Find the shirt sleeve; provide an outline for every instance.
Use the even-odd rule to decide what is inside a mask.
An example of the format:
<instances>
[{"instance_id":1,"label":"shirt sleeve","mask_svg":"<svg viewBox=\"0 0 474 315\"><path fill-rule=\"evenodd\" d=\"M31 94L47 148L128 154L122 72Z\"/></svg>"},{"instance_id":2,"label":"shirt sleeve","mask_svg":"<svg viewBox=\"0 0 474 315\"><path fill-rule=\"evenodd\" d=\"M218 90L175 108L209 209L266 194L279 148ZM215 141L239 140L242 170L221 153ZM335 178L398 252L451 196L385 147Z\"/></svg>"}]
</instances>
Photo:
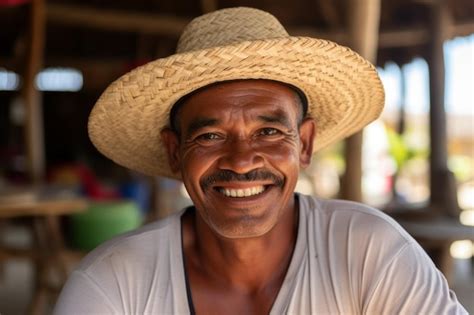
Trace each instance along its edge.
<instances>
[{"instance_id":1,"label":"shirt sleeve","mask_svg":"<svg viewBox=\"0 0 474 315\"><path fill-rule=\"evenodd\" d=\"M116 314L120 313L113 305L105 293L95 282L92 278L87 275L84 271L76 270L71 274L62 291L55 306L53 314L56 315L68 314L72 315L77 314Z\"/></svg>"},{"instance_id":2,"label":"shirt sleeve","mask_svg":"<svg viewBox=\"0 0 474 315\"><path fill-rule=\"evenodd\" d=\"M408 242L400 251L387 266L385 271L374 286L372 294L363 308L365 314L469 314L458 301L453 291L449 289L447 282L442 274L435 266L431 260L421 247L416 242Z\"/></svg>"}]
</instances>

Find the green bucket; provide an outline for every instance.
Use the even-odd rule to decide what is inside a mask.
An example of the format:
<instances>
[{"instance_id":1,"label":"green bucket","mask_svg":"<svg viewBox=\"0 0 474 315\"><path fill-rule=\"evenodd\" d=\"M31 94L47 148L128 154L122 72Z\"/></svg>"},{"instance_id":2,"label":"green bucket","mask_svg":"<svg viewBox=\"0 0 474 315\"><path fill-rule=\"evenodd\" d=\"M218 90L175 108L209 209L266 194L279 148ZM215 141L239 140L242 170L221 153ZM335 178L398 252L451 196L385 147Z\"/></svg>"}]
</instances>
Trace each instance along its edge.
<instances>
[{"instance_id":1,"label":"green bucket","mask_svg":"<svg viewBox=\"0 0 474 315\"><path fill-rule=\"evenodd\" d=\"M108 201L104 202L91 202L86 212L75 214L70 217L70 227L69 234L72 247L77 249L89 251L105 241L117 235L134 229L140 226L142 222L141 212L137 204L131 201Z\"/></svg>"}]
</instances>

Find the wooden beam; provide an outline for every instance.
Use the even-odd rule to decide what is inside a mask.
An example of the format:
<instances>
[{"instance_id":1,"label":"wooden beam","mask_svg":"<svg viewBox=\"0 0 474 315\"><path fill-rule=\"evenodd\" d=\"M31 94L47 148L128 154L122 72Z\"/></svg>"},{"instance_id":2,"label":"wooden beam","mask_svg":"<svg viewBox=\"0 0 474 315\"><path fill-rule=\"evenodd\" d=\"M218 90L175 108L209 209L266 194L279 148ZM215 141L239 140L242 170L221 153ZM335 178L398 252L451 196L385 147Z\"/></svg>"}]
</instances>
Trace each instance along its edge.
<instances>
[{"instance_id":1,"label":"wooden beam","mask_svg":"<svg viewBox=\"0 0 474 315\"><path fill-rule=\"evenodd\" d=\"M378 48L407 47L427 44L431 39L433 34L429 28L423 27L417 27L415 28L411 28L396 30L389 30L381 31L379 37L379 41ZM460 22L456 24L452 23L446 27L444 36L446 40L459 36L467 36L474 33L474 22Z\"/></svg>"},{"instance_id":2,"label":"wooden beam","mask_svg":"<svg viewBox=\"0 0 474 315\"><path fill-rule=\"evenodd\" d=\"M35 88L35 77L42 67L45 37L45 7L44 0L32 0L30 7L30 21L28 50L23 85L21 93L26 109L25 139L27 150L28 169L30 178L34 184L40 184L43 180L45 168L45 161L42 104L41 93Z\"/></svg>"},{"instance_id":3,"label":"wooden beam","mask_svg":"<svg viewBox=\"0 0 474 315\"><path fill-rule=\"evenodd\" d=\"M428 55L430 94L430 123L429 128L430 132L430 189L431 193L430 202L434 205L439 205L438 209L442 209L443 214L458 216L460 211L457 199L457 194L456 181L453 174L448 168L448 161L446 115L444 107L445 93L445 68L444 51L443 46L446 39L452 22L449 9L445 0L438 0L430 6L432 40L430 42L430 47Z\"/></svg>"},{"instance_id":4,"label":"wooden beam","mask_svg":"<svg viewBox=\"0 0 474 315\"><path fill-rule=\"evenodd\" d=\"M447 168L447 146L446 123L446 117L444 109L445 89L445 73L443 45L446 37L447 28L450 22L445 9L441 2L430 7L431 15L431 26L433 35L430 44L429 55L428 60L430 76L430 101L431 105L430 110L430 122L433 127L431 131L431 156L432 166L438 169Z\"/></svg>"},{"instance_id":5,"label":"wooden beam","mask_svg":"<svg viewBox=\"0 0 474 315\"><path fill-rule=\"evenodd\" d=\"M48 4L47 9L47 17L49 21L68 25L72 25L113 31L136 32L165 35L178 37L190 19L173 16L158 14L135 13L112 10L105 10L82 6L55 4Z\"/></svg>"},{"instance_id":6,"label":"wooden beam","mask_svg":"<svg viewBox=\"0 0 474 315\"><path fill-rule=\"evenodd\" d=\"M378 45L379 48L406 47L427 43L429 40L429 33L427 29L408 29L406 30L396 30L380 32L379 34ZM293 28L289 28L289 33L294 36L305 36L330 40L349 47L351 43L351 38L344 29L322 32L310 27L295 27Z\"/></svg>"},{"instance_id":7,"label":"wooden beam","mask_svg":"<svg viewBox=\"0 0 474 315\"><path fill-rule=\"evenodd\" d=\"M349 12L351 12L349 19L349 32L350 44L349 46L365 58L374 63L377 55L378 37L380 14L380 0L351 0L349 3ZM350 137L345 142L345 158L346 170L342 180L341 191L344 199L362 202L362 131Z\"/></svg>"},{"instance_id":8,"label":"wooden beam","mask_svg":"<svg viewBox=\"0 0 474 315\"><path fill-rule=\"evenodd\" d=\"M428 28L417 27L417 28L393 30L384 30L379 33L378 48L383 48L406 47L428 44L432 35ZM322 32L310 27L296 27L292 28L289 28L289 34L296 36L306 36L331 40L344 45L350 45L350 36L343 30L339 30L324 32ZM467 36L474 33L474 23L466 22L449 26L446 33L446 40L458 36Z\"/></svg>"},{"instance_id":9,"label":"wooden beam","mask_svg":"<svg viewBox=\"0 0 474 315\"><path fill-rule=\"evenodd\" d=\"M385 48L406 47L422 45L428 43L430 35L427 29L415 28L417 29L412 29L389 31L385 31L380 33L378 47L381 48Z\"/></svg>"},{"instance_id":10,"label":"wooden beam","mask_svg":"<svg viewBox=\"0 0 474 315\"><path fill-rule=\"evenodd\" d=\"M106 9L100 9L84 6L56 4L52 3L47 5L47 14L48 20L57 23L112 31L135 32L162 35L173 37L179 37L183 29L192 19L167 15L123 12ZM429 42L431 35L430 30L426 27L418 27L396 30L389 30L381 31L379 35L378 48L404 47L425 44ZM307 36L332 40L345 45L350 45L350 37L345 30L340 30L321 32L312 27L298 26L288 27L289 34L297 36ZM474 22L463 22L449 26L447 33L448 38L459 36L465 36L474 33ZM217 9L217 3L213 0L201 0L201 5L204 12L209 12Z\"/></svg>"},{"instance_id":11,"label":"wooden beam","mask_svg":"<svg viewBox=\"0 0 474 315\"><path fill-rule=\"evenodd\" d=\"M448 27L447 34L447 39L460 36L468 36L474 33L474 22L457 22L459 23L449 25Z\"/></svg>"}]
</instances>

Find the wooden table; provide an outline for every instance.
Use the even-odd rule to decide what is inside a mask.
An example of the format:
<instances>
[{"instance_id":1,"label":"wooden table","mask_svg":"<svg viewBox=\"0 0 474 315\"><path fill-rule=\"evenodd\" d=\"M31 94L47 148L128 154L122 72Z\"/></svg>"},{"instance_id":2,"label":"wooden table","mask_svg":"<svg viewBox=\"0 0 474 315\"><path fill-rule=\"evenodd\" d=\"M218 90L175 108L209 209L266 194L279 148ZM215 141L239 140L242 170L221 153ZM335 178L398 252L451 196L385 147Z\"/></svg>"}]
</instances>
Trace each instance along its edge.
<instances>
[{"instance_id":1,"label":"wooden table","mask_svg":"<svg viewBox=\"0 0 474 315\"><path fill-rule=\"evenodd\" d=\"M52 294L56 295L67 278L68 272L66 257L67 253L65 247L59 220L60 216L82 212L87 209L88 204L85 199L73 198L62 199L52 198L47 199L29 200L17 202L0 203L0 220L24 217L31 217L33 224L34 246L29 250L22 250L0 247L0 260L15 257L27 257L31 259L35 262L36 269L35 276L35 289L33 298L29 308L29 314L42 314Z\"/></svg>"},{"instance_id":2,"label":"wooden table","mask_svg":"<svg viewBox=\"0 0 474 315\"><path fill-rule=\"evenodd\" d=\"M423 221L403 220L397 220L407 232L412 235L431 256L435 263L445 276L450 284L452 282L452 268L453 260L450 254L450 247L453 241L469 239L468 240L474 241L474 227L462 225L457 219L445 217L435 217L433 218L429 218Z\"/></svg>"},{"instance_id":3,"label":"wooden table","mask_svg":"<svg viewBox=\"0 0 474 315\"><path fill-rule=\"evenodd\" d=\"M457 219L449 218L442 218L439 217L420 222L404 220L399 220L399 223L413 236L419 239L435 241L447 241L452 242L458 240L468 239L474 241L474 227L462 225Z\"/></svg>"}]
</instances>

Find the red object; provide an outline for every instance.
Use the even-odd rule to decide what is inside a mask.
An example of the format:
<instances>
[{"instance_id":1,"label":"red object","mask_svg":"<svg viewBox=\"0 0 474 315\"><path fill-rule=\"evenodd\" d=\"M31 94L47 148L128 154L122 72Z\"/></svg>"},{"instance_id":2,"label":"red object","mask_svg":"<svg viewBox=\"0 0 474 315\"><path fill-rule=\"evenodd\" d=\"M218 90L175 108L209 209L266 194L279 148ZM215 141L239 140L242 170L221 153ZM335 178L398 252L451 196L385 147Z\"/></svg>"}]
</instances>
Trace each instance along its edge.
<instances>
[{"instance_id":1,"label":"red object","mask_svg":"<svg viewBox=\"0 0 474 315\"><path fill-rule=\"evenodd\" d=\"M0 6L13 6L20 5L31 2L31 0L0 0Z\"/></svg>"},{"instance_id":2,"label":"red object","mask_svg":"<svg viewBox=\"0 0 474 315\"><path fill-rule=\"evenodd\" d=\"M115 199L119 198L119 193L112 189L108 189L101 184L98 180L95 175L90 169L83 165L78 165L77 169L83 185L86 195L95 200L106 200Z\"/></svg>"},{"instance_id":3,"label":"red object","mask_svg":"<svg viewBox=\"0 0 474 315\"><path fill-rule=\"evenodd\" d=\"M115 189L102 185L93 172L87 166L80 164L72 164L70 165L64 165L56 167L55 169L51 171L48 177L50 182L55 182L58 178L58 174L64 173L68 172L74 175L80 183L83 189L84 194L89 198L95 200L111 200L119 198L120 196L119 192Z\"/></svg>"}]
</instances>

